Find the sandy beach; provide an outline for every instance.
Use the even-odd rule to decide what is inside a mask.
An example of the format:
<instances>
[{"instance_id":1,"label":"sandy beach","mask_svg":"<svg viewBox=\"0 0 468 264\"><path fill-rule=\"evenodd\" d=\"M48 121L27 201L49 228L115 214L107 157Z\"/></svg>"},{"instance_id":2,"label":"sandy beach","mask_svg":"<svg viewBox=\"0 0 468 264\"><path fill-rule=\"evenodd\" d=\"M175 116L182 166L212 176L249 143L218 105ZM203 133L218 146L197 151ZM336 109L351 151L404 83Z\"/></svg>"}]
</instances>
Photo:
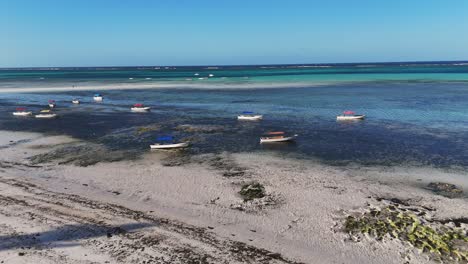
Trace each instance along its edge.
<instances>
[{"instance_id":1,"label":"sandy beach","mask_svg":"<svg viewBox=\"0 0 468 264\"><path fill-rule=\"evenodd\" d=\"M345 220L350 215L362 213L369 208L384 208L391 206L416 210L434 223L450 226L458 225L466 233L468 205L466 195L452 199L436 194L425 188L430 182L449 181L466 191L468 187L467 175L456 171L444 171L430 168L334 167L311 161L288 159L270 153L204 154L181 158L170 152L148 152L137 160L105 161L86 166L64 155L60 156L50 154L76 145L99 146L65 136L48 136L36 133L24 133L1 131L0 136L1 159L0 164L0 223L0 259L5 263L332 263L437 263L437 256L411 246L407 243L389 236L379 241L369 235L350 234L344 230ZM239 193L242 186L254 182L260 183L265 189L264 197L247 201ZM110 150L106 155L115 154Z\"/></svg>"}]
</instances>

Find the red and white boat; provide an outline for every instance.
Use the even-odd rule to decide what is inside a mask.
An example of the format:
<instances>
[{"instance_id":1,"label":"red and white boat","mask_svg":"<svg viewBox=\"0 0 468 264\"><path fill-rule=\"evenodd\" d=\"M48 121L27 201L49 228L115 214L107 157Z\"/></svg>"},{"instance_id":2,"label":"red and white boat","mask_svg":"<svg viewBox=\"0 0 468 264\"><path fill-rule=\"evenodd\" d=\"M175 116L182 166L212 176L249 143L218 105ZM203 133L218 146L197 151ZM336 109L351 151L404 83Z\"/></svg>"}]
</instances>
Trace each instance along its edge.
<instances>
[{"instance_id":1,"label":"red and white boat","mask_svg":"<svg viewBox=\"0 0 468 264\"><path fill-rule=\"evenodd\" d=\"M13 113L14 116L30 116L32 115L32 111L27 111L26 108L16 108L16 111L14 112Z\"/></svg>"},{"instance_id":2,"label":"red and white boat","mask_svg":"<svg viewBox=\"0 0 468 264\"><path fill-rule=\"evenodd\" d=\"M131 111L136 112L146 112L150 110L152 108L142 105L144 104L137 103L139 104L134 104L132 108L131 106Z\"/></svg>"},{"instance_id":3,"label":"red and white boat","mask_svg":"<svg viewBox=\"0 0 468 264\"><path fill-rule=\"evenodd\" d=\"M363 120L365 117L365 115L359 115L357 114L353 111L344 111L342 115L337 116L337 120L341 121L354 120Z\"/></svg>"}]
</instances>

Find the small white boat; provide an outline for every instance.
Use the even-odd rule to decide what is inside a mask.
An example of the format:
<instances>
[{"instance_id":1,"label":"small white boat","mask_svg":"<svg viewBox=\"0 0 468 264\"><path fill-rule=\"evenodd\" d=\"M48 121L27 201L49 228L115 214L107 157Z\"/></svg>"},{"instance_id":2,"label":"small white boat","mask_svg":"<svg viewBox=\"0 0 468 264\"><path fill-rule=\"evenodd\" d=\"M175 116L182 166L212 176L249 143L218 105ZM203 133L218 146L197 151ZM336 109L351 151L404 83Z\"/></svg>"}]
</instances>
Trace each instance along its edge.
<instances>
[{"instance_id":1,"label":"small white boat","mask_svg":"<svg viewBox=\"0 0 468 264\"><path fill-rule=\"evenodd\" d=\"M74 104L80 104L80 101L77 99L73 99L72 102Z\"/></svg>"},{"instance_id":2,"label":"small white boat","mask_svg":"<svg viewBox=\"0 0 468 264\"><path fill-rule=\"evenodd\" d=\"M153 149L167 149L180 148L184 148L189 146L189 143L185 142L181 142L183 143L166 144L160 144L158 143L150 145L150 148Z\"/></svg>"},{"instance_id":3,"label":"small white boat","mask_svg":"<svg viewBox=\"0 0 468 264\"><path fill-rule=\"evenodd\" d=\"M344 111L342 115L337 116L337 120L340 121L357 120L361 120L365 119L365 115L358 115L354 113L356 112L350 111Z\"/></svg>"},{"instance_id":4,"label":"small white boat","mask_svg":"<svg viewBox=\"0 0 468 264\"><path fill-rule=\"evenodd\" d=\"M159 141L159 143L157 143L150 145L150 148L153 149L169 149L180 148L184 148L189 146L189 143L187 142L173 143L173 137L171 136L165 136L157 138L157 141Z\"/></svg>"},{"instance_id":5,"label":"small white boat","mask_svg":"<svg viewBox=\"0 0 468 264\"><path fill-rule=\"evenodd\" d=\"M209 74L209 77L214 77L214 74Z\"/></svg>"},{"instance_id":6,"label":"small white boat","mask_svg":"<svg viewBox=\"0 0 468 264\"><path fill-rule=\"evenodd\" d=\"M57 115L50 110L48 109L44 110L41 110L39 114L35 115L36 118L41 118L45 119L50 118L48 119L57 117Z\"/></svg>"},{"instance_id":7,"label":"small white boat","mask_svg":"<svg viewBox=\"0 0 468 264\"><path fill-rule=\"evenodd\" d=\"M152 108L142 105L144 104L135 104L135 106L134 104L132 108L131 106L131 111L136 112L147 112Z\"/></svg>"},{"instance_id":8,"label":"small white boat","mask_svg":"<svg viewBox=\"0 0 468 264\"><path fill-rule=\"evenodd\" d=\"M254 114L253 112L244 112L240 115L238 115L238 120L253 120L251 121L259 120L263 119L263 115Z\"/></svg>"},{"instance_id":9,"label":"small white boat","mask_svg":"<svg viewBox=\"0 0 468 264\"><path fill-rule=\"evenodd\" d=\"M32 115L32 111L26 111L26 108L16 108L16 111L14 112L13 113L14 116L30 116Z\"/></svg>"},{"instance_id":10,"label":"small white boat","mask_svg":"<svg viewBox=\"0 0 468 264\"><path fill-rule=\"evenodd\" d=\"M199 76L199 73L195 73L194 76Z\"/></svg>"},{"instance_id":11,"label":"small white boat","mask_svg":"<svg viewBox=\"0 0 468 264\"><path fill-rule=\"evenodd\" d=\"M95 94L93 98L94 101L99 102L103 101L103 96L100 94Z\"/></svg>"},{"instance_id":12,"label":"small white boat","mask_svg":"<svg viewBox=\"0 0 468 264\"><path fill-rule=\"evenodd\" d=\"M296 134L291 136L287 136L286 137L285 132L270 132L261 137L260 139L260 143L269 143L284 142L293 141L298 135Z\"/></svg>"},{"instance_id":13,"label":"small white boat","mask_svg":"<svg viewBox=\"0 0 468 264\"><path fill-rule=\"evenodd\" d=\"M49 100L48 102L48 106L51 108L55 108L56 106L56 104L54 100Z\"/></svg>"}]
</instances>

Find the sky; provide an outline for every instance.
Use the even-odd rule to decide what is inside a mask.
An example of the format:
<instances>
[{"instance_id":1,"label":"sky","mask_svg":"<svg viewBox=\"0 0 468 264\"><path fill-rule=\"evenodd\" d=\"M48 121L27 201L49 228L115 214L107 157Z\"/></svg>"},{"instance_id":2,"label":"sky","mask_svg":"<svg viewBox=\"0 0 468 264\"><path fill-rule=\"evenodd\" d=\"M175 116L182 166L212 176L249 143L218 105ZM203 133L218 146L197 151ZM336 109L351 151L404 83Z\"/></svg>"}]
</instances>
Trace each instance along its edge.
<instances>
[{"instance_id":1,"label":"sky","mask_svg":"<svg viewBox=\"0 0 468 264\"><path fill-rule=\"evenodd\" d=\"M78 0L0 0L0 67L102 66L205 65L334 63L349 62L427 61L446 60L468 60L468 0L281 0Z\"/></svg>"}]
</instances>

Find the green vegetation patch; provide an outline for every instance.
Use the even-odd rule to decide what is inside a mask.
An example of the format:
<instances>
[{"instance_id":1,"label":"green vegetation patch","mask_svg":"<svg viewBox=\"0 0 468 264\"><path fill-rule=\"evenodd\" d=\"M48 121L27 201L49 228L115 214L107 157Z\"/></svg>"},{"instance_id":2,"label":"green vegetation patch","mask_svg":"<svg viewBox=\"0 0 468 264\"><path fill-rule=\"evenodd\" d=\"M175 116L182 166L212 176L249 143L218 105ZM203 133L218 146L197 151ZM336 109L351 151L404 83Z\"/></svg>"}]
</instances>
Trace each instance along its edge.
<instances>
[{"instance_id":1,"label":"green vegetation patch","mask_svg":"<svg viewBox=\"0 0 468 264\"><path fill-rule=\"evenodd\" d=\"M400 210L392 205L380 210L373 209L357 217L353 216L347 216L345 223L345 231L352 234L362 233L371 235L379 240L383 239L386 235L408 242L415 247L425 252L429 252L437 256L441 260L448 260L464 262L468 261L468 238L465 231L442 225L436 229L423 222L414 214Z\"/></svg>"}]
</instances>

